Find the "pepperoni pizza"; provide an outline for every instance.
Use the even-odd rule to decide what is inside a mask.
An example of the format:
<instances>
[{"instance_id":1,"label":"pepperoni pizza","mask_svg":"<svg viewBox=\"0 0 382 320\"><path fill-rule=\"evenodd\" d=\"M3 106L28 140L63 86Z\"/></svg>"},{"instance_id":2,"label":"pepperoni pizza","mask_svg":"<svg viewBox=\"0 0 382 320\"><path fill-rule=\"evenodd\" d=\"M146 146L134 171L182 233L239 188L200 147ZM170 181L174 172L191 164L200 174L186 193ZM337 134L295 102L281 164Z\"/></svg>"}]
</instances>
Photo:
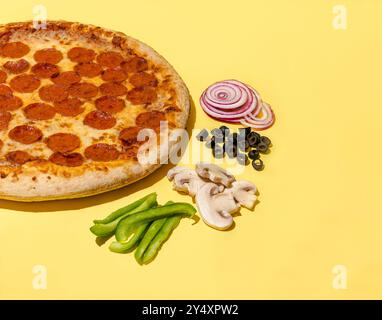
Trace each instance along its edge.
<instances>
[{"instance_id":1,"label":"pepperoni pizza","mask_svg":"<svg viewBox=\"0 0 382 320\"><path fill-rule=\"evenodd\" d=\"M185 128L188 117L190 105L188 90L180 77L167 61L148 46L139 41L120 33L89 25L59 21L49 21L44 29L35 30L31 22L7 24L0 27L0 198L22 201L36 201L82 197L118 188L143 178L158 168L160 164L141 164L137 159L138 142L137 135L142 128L149 128L157 131L161 121L167 121L170 129Z\"/></svg>"}]
</instances>

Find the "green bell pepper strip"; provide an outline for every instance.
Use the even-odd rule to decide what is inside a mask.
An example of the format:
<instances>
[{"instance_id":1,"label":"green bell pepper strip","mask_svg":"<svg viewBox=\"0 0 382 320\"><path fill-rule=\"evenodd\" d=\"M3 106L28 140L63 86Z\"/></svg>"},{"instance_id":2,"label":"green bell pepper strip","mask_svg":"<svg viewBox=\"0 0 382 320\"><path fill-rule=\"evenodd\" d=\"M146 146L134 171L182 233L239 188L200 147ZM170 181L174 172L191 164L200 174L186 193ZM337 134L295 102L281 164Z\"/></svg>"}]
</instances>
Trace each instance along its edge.
<instances>
[{"instance_id":1,"label":"green bell pepper strip","mask_svg":"<svg viewBox=\"0 0 382 320\"><path fill-rule=\"evenodd\" d=\"M120 221L129 216L129 215L133 215L139 212L144 211L151 208L156 205L157 205L156 198L156 194L151 194L143 203L134 209L129 212L126 213L113 221L106 224L96 224L90 228L90 231L97 236L101 237L105 237L110 236L114 234Z\"/></svg>"},{"instance_id":2,"label":"green bell pepper strip","mask_svg":"<svg viewBox=\"0 0 382 320\"><path fill-rule=\"evenodd\" d=\"M121 243L121 242L116 241L112 242L110 246L109 247L110 251L117 253L126 253L130 252L135 249L139 242L142 238L144 235L150 224L149 221L148 223L144 223L137 226L134 231L134 235L126 242Z\"/></svg>"},{"instance_id":3,"label":"green bell pepper strip","mask_svg":"<svg viewBox=\"0 0 382 320\"><path fill-rule=\"evenodd\" d=\"M152 222L140 241L140 242L136 251L135 252L135 257L137 262L141 264L141 259L145 251L149 245L153 238L154 238L165 222L167 218L161 218L163 219L159 219ZM173 204L174 202L172 201L168 201L165 205Z\"/></svg>"},{"instance_id":4,"label":"green bell pepper strip","mask_svg":"<svg viewBox=\"0 0 382 320\"><path fill-rule=\"evenodd\" d=\"M151 223L149 222L145 223L144 223L136 225L132 228L129 227L129 232L128 236L129 238L126 242L122 242L116 241L112 242L109 248L112 252L119 253L126 253L130 252L136 248L139 244L140 240L142 239ZM123 227L119 223L117 229ZM165 204L167 205L172 203L174 202L170 201Z\"/></svg>"},{"instance_id":5,"label":"green bell pepper strip","mask_svg":"<svg viewBox=\"0 0 382 320\"><path fill-rule=\"evenodd\" d=\"M135 252L135 257L136 261L140 264L142 264L142 258L146 250L150 244L162 227L167 220L169 218L161 218L163 219L154 220L156 221L152 222L144 236Z\"/></svg>"},{"instance_id":6,"label":"green bell pepper strip","mask_svg":"<svg viewBox=\"0 0 382 320\"><path fill-rule=\"evenodd\" d=\"M106 224L113 221L127 213L138 207L142 204L149 198L155 196L156 198L156 193L152 193L148 195L126 206L115 211L102 220L93 220L94 224Z\"/></svg>"},{"instance_id":7,"label":"green bell pepper strip","mask_svg":"<svg viewBox=\"0 0 382 320\"><path fill-rule=\"evenodd\" d=\"M150 209L129 215L121 220L115 234L117 241L122 242L127 241L131 234L131 230L136 224L150 222L158 219L165 218L176 215L179 215L192 218L196 212L196 209L191 205L187 203L175 203L173 204L167 205L160 207Z\"/></svg>"},{"instance_id":8,"label":"green bell pepper strip","mask_svg":"<svg viewBox=\"0 0 382 320\"><path fill-rule=\"evenodd\" d=\"M144 254L142 260L141 258L142 264L147 264L152 261L154 260L164 242L168 240L172 233L174 229L178 226L180 222L183 217L181 216L174 216L166 219L166 221L158 233L152 241L147 249Z\"/></svg>"}]
</instances>

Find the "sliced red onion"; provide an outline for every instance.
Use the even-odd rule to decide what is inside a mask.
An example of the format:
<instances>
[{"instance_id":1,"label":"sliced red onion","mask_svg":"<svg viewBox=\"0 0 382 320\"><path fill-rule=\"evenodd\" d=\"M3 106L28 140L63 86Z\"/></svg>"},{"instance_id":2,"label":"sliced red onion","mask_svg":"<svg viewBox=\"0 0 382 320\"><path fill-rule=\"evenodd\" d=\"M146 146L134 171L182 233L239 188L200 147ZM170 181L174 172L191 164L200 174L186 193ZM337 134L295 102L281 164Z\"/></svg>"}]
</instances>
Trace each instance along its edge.
<instances>
[{"instance_id":1,"label":"sliced red onion","mask_svg":"<svg viewBox=\"0 0 382 320\"><path fill-rule=\"evenodd\" d=\"M252 110L254 110L253 104L254 104L252 97L250 97L250 98L242 107L228 111L223 111L219 109L210 106L206 111L212 116L223 119L241 119L252 112Z\"/></svg>"},{"instance_id":2,"label":"sliced red onion","mask_svg":"<svg viewBox=\"0 0 382 320\"><path fill-rule=\"evenodd\" d=\"M260 113L263 101L262 100L260 96L260 95L257 90L256 90L252 87L249 85L246 86L253 92L254 96L255 95L258 102L256 110L254 110L253 115L256 116Z\"/></svg>"},{"instance_id":3,"label":"sliced red onion","mask_svg":"<svg viewBox=\"0 0 382 320\"><path fill-rule=\"evenodd\" d=\"M226 80L212 85L204 91L200 99L200 103L203 109L208 115L217 120L225 122L238 124L239 123L261 130L268 128L274 123L274 114L270 106L262 101L258 92L250 86L236 80ZM258 116L262 111L262 116L258 118Z\"/></svg>"},{"instance_id":4,"label":"sliced red onion","mask_svg":"<svg viewBox=\"0 0 382 320\"><path fill-rule=\"evenodd\" d=\"M242 90L237 86L231 85L227 85L222 83L218 83L213 85L205 91L205 98L209 103L209 104L218 108L223 108L221 109L227 108L229 109L239 107L244 103L247 97L242 94Z\"/></svg>"},{"instance_id":5,"label":"sliced red onion","mask_svg":"<svg viewBox=\"0 0 382 320\"><path fill-rule=\"evenodd\" d=\"M250 89L246 85L242 83L237 81L232 80L230 81L224 81L214 85L208 88L203 94L200 99L200 103L205 112L211 116L222 120L242 118L251 113L256 109L258 102L256 97ZM229 92L231 89L235 91L236 97L238 92L240 92L240 96L239 100L231 105L220 105L212 101L208 96L212 95L216 98L221 92L221 100L226 103L229 96ZM213 92L211 92L211 89L217 89ZM220 91L216 93L216 90L220 90ZM221 90L223 88L227 90Z\"/></svg>"},{"instance_id":6,"label":"sliced red onion","mask_svg":"<svg viewBox=\"0 0 382 320\"><path fill-rule=\"evenodd\" d=\"M205 104L208 109L212 111L222 115L226 115L227 113L232 114L237 114L247 110L248 109L248 105L252 103L253 101L252 97L247 95L249 94L241 88L238 88L240 92L241 98L239 99L244 101L243 104L240 100L240 104L239 107L234 108L230 106L218 107L217 108L215 104L213 104L205 97L202 98L202 102Z\"/></svg>"},{"instance_id":7,"label":"sliced red onion","mask_svg":"<svg viewBox=\"0 0 382 320\"><path fill-rule=\"evenodd\" d=\"M253 115L249 115L244 118L241 122L243 125L252 127L259 130L264 130L272 126L275 120L275 117L273 112L270 106L266 103L262 103L262 109L261 107L262 117L256 117Z\"/></svg>"}]
</instances>

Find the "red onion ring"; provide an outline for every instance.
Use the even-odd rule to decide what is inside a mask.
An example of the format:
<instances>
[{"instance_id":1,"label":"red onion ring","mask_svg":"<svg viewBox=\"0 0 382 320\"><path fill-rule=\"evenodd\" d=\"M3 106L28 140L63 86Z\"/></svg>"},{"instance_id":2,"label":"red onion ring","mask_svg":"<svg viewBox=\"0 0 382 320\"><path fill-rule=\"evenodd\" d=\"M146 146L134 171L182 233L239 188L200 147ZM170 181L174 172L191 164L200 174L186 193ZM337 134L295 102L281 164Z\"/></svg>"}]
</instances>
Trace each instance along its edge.
<instances>
[{"instance_id":1,"label":"red onion ring","mask_svg":"<svg viewBox=\"0 0 382 320\"><path fill-rule=\"evenodd\" d=\"M244 105L239 108L231 110L230 112L225 111L209 106L207 112L208 113L213 116L222 119L236 119L242 118L251 113L254 108L254 103L253 98L251 95Z\"/></svg>"},{"instance_id":2,"label":"red onion ring","mask_svg":"<svg viewBox=\"0 0 382 320\"><path fill-rule=\"evenodd\" d=\"M229 82L228 80L217 84L215 84L208 88L202 95L200 99L200 103L205 112L211 116L222 120L231 119L241 118L251 113L256 109L258 102L256 97L248 87L244 84L238 81L230 80ZM232 89L236 92L240 91L240 97L239 101L234 103L231 105L219 105L207 97L211 95L211 91L219 87L227 89L224 91L220 91L225 97L228 95L227 91ZM220 93L215 91L215 97Z\"/></svg>"},{"instance_id":3,"label":"red onion ring","mask_svg":"<svg viewBox=\"0 0 382 320\"><path fill-rule=\"evenodd\" d=\"M256 116L260 113L263 101L262 100L260 96L260 95L257 90L256 90L252 87L249 85L246 86L252 91L252 92L256 97L256 98L258 102L256 110L254 110L253 115Z\"/></svg>"},{"instance_id":4,"label":"red onion ring","mask_svg":"<svg viewBox=\"0 0 382 320\"><path fill-rule=\"evenodd\" d=\"M260 118L253 115L249 115L244 119L241 122L243 125L252 127L258 130L264 130L270 127L274 124L275 118L274 114L270 106L266 103L262 103L262 109L261 107L262 117Z\"/></svg>"},{"instance_id":5,"label":"red onion ring","mask_svg":"<svg viewBox=\"0 0 382 320\"><path fill-rule=\"evenodd\" d=\"M205 97L209 102L213 106L220 108L225 108L229 109L234 108L241 106L244 102L246 97L243 97L241 89L236 86L228 86L221 83L216 83L218 84L213 85L207 90L205 92Z\"/></svg>"},{"instance_id":6,"label":"red onion ring","mask_svg":"<svg viewBox=\"0 0 382 320\"><path fill-rule=\"evenodd\" d=\"M206 89L200 97L200 104L204 111L211 117L217 120L230 123L241 124L252 127L259 130L263 130L273 125L275 118L274 114L270 106L262 101L258 92L250 86L236 80L227 80L215 83ZM262 117L258 117L261 111Z\"/></svg>"},{"instance_id":7,"label":"red onion ring","mask_svg":"<svg viewBox=\"0 0 382 320\"><path fill-rule=\"evenodd\" d=\"M239 98L238 103L234 103L231 107L231 105L223 105L219 106L218 104L212 103L211 102L206 96L202 97L202 103L209 109L215 112L220 114L225 115L228 113L238 113L244 109L245 110L246 109L246 105L249 98L248 93L238 86L237 88L239 92Z\"/></svg>"}]
</instances>

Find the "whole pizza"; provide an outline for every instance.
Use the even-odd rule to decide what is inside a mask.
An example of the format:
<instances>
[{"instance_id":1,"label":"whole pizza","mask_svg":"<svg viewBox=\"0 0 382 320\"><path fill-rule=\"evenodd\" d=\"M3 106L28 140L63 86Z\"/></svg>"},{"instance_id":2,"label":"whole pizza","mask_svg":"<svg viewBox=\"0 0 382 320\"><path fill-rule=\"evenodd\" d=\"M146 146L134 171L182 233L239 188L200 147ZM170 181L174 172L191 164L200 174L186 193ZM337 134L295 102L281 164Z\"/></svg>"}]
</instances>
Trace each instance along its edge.
<instances>
[{"instance_id":1,"label":"whole pizza","mask_svg":"<svg viewBox=\"0 0 382 320\"><path fill-rule=\"evenodd\" d=\"M170 131L186 126L190 106L189 93L184 83L170 64L150 47L124 34L89 25L59 21L49 21L43 29L34 29L32 22L14 23L0 26L0 198L22 201L37 201L80 197L92 195L121 187L143 178L158 168L161 163L143 164L138 161L137 154L140 144L136 136L143 127L158 131L162 121L167 121Z\"/></svg>"}]
</instances>

